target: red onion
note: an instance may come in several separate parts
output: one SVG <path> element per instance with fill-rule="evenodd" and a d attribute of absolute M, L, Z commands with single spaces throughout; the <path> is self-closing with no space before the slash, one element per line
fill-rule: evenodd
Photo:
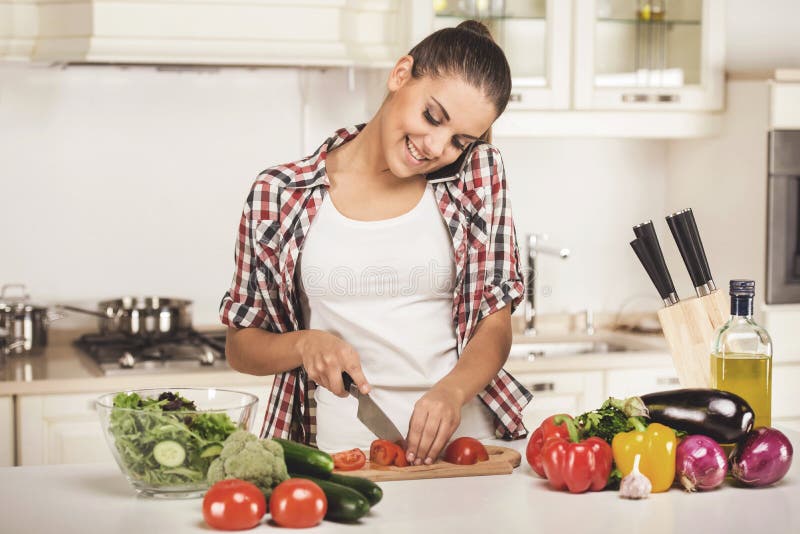
<path fill-rule="evenodd" d="M 727 473 L 727 459 L 720 445 L 712 438 L 702 435 L 691 435 L 684 438 L 677 447 L 676 454 L 676 476 L 681 484 L 687 491 L 704 490 L 714 489 L 722 483 Z"/>
<path fill-rule="evenodd" d="M 783 433 L 773 428 L 765 427 L 760 427 L 749 432 L 737 445 L 732 457 L 732 475 L 740 482 L 745 485 L 755 487 L 761 487 L 773 484 L 783 478 L 789 470 L 792 461 L 793 449 L 791 442 Z"/>

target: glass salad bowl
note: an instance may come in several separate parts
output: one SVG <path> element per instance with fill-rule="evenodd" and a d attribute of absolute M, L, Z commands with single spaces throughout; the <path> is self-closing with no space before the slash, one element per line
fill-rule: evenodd
<path fill-rule="evenodd" d="M 167 388 L 163 389 L 144 389 L 110 393 L 102 396 L 95 402 L 107 443 L 118 465 L 136 491 L 143 495 L 162 498 L 189 498 L 202 496 L 208 487 L 206 476 L 210 464 L 219 454 L 228 435 L 239 429 L 250 431 L 255 418 L 258 400 L 254 394 L 213 388 Z"/>

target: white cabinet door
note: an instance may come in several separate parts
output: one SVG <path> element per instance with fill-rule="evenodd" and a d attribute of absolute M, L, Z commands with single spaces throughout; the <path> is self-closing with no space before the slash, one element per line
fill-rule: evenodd
<path fill-rule="evenodd" d="M 599 407 L 603 400 L 603 379 L 602 372 L 595 372 L 521 373 L 516 373 L 514 377 L 524 385 L 533 395 L 533 399 L 523 412 L 523 420 L 527 429 L 532 432 L 543 420 L 552 415 L 560 413 L 564 413 L 575 416 L 591 409 Z"/>
<path fill-rule="evenodd" d="M 720 110 L 723 106 L 724 91 L 725 29 L 724 0 L 668 1 L 664 0 L 611 2 L 607 0 L 576 0 L 574 34 L 574 107 L 578 109 L 611 110 Z"/>
<path fill-rule="evenodd" d="M 0 397 L 0 467 L 14 466 L 14 408 L 13 397 L 8 396 L 6 397 Z"/>
<path fill-rule="evenodd" d="M 606 370 L 606 397 L 613 397 L 622 399 L 654 392 L 675 389 L 680 389 L 680 385 L 676 371 L 673 367 L 614 370 Z"/>
<path fill-rule="evenodd" d="M 17 397 L 17 414 L 16 427 L 18 456 L 17 461 L 19 465 L 62 464 L 104 462 L 114 462 L 94 406 L 98 394 L 72 394 L 68 395 L 23 396 Z M 267 399 L 272 381 L 272 377 L 265 377 L 262 384 L 243 386 L 222 386 L 221 389 L 229 389 L 251 393 L 260 398 L 252 430 L 255 434 L 260 431 L 267 405 Z"/>

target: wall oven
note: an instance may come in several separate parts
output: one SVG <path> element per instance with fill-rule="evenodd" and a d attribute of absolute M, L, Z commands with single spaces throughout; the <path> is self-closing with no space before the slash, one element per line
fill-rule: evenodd
<path fill-rule="evenodd" d="M 773 130 L 769 132 L 768 220 L 767 229 L 767 281 L 766 304 L 800 303 L 800 129 L 796 130 Z"/>

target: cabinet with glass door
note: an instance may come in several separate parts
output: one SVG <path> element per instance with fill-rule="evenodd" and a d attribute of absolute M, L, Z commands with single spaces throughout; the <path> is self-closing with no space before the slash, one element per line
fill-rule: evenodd
<path fill-rule="evenodd" d="M 574 0 L 574 42 L 575 49 L 574 82 L 574 105 L 576 109 L 608 110 L 619 109 L 642 110 L 719 110 L 723 107 L 724 84 L 724 0 Z"/>
<path fill-rule="evenodd" d="M 571 2 L 567 0 L 432 0 L 433 10 L 432 30 L 455 26 L 465 19 L 477 19 L 487 25 L 496 40 L 504 50 L 510 65 L 513 81 L 513 88 L 508 109 L 569 109 L 570 97 Z"/>

